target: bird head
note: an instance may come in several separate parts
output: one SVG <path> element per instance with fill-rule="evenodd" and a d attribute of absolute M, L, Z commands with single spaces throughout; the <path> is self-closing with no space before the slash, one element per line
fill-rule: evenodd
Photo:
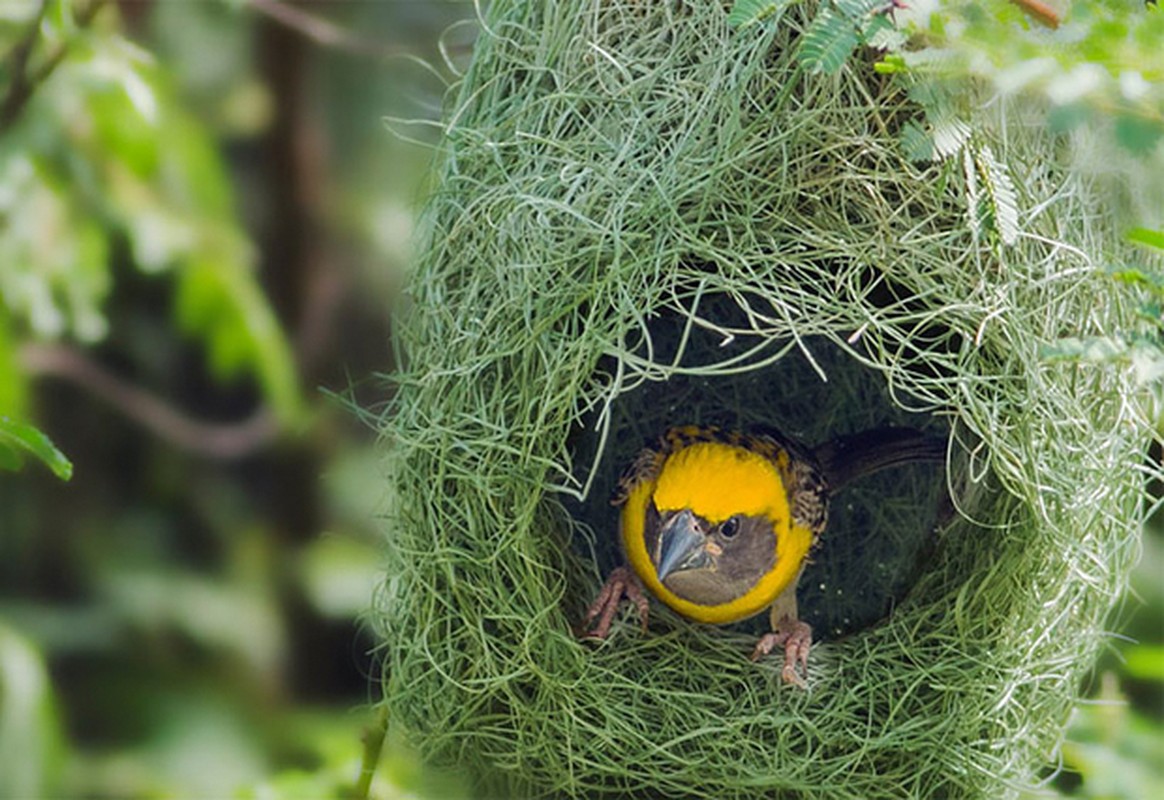
<path fill-rule="evenodd" d="M 779 471 L 772 461 L 742 447 L 708 441 L 687 447 L 669 457 L 661 470 L 645 512 L 643 531 L 644 545 L 659 582 L 679 599 L 703 608 L 728 608 L 753 594 L 762 583 L 770 584 L 780 553 L 780 536 L 789 529 L 788 495 Z"/>

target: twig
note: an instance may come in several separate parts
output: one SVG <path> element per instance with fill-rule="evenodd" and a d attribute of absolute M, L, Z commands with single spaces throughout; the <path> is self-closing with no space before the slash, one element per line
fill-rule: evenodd
<path fill-rule="evenodd" d="M 1027 14 L 1046 26 L 1054 29 L 1058 28 L 1060 21 L 1059 13 L 1051 6 L 1041 0 L 1010 0 L 1016 5 L 1023 9 Z"/>
<path fill-rule="evenodd" d="M 12 79 L 8 91 L 0 107 L 0 130 L 7 127 L 16 117 L 23 106 L 31 95 L 32 91 L 26 70 L 31 53 L 39 35 L 40 27 L 47 10 L 48 0 L 41 0 L 40 6 L 23 38 L 16 44 L 10 54 Z"/>
<path fill-rule="evenodd" d="M 380 759 L 387 731 L 388 719 L 387 706 L 382 704 L 378 709 L 375 720 L 365 731 L 363 737 L 364 747 L 360 773 L 353 792 L 353 800 L 367 800 L 374 775 Z"/>
<path fill-rule="evenodd" d="M 55 377 L 70 382 L 103 399 L 127 417 L 165 440 L 186 450 L 216 459 L 229 460 L 245 457 L 270 444 L 280 432 L 280 427 L 268 409 L 261 409 L 244 421 L 236 423 L 215 423 L 193 419 L 176 410 L 156 396 L 117 377 L 89 358 L 80 350 L 64 344 L 24 344 L 18 353 L 22 364 L 31 374 Z"/>
<path fill-rule="evenodd" d="M 10 55 L 12 76 L 8 91 L 0 104 L 0 131 L 6 129 L 17 119 L 38 86 L 47 80 L 64 59 L 68 51 L 68 43 L 62 43 L 51 53 L 34 73 L 29 75 L 27 71 L 30 58 L 40 32 L 40 28 L 48 8 L 48 0 L 43 0 L 23 39 L 15 45 Z M 82 28 L 87 27 L 107 0 L 94 0 L 76 13 L 76 24 Z"/>
<path fill-rule="evenodd" d="M 361 37 L 321 17 L 312 14 L 302 9 L 277 0 L 250 0 L 250 4 L 255 10 L 320 45 L 343 50 L 360 55 L 383 59 L 413 55 L 412 51 L 402 47 L 389 47 L 375 41 Z"/>

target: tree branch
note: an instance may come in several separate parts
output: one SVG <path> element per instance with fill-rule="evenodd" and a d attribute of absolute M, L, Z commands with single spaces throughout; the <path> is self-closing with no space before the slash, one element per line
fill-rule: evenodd
<path fill-rule="evenodd" d="M 281 431 L 270 410 L 263 408 L 244 421 L 235 423 L 215 423 L 195 419 L 181 413 L 153 394 L 114 375 L 76 348 L 58 344 L 30 344 L 20 347 L 19 357 L 23 366 L 33 375 L 54 377 L 74 384 L 86 391 L 101 398 L 132 421 L 149 430 L 164 440 L 185 450 L 215 459 L 230 460 L 246 457 L 272 443 Z"/>
<path fill-rule="evenodd" d="M 276 0 L 250 0 L 250 5 L 257 11 L 319 45 L 347 51 L 361 56 L 385 59 L 389 58 L 414 55 L 408 48 L 386 46 L 376 41 L 361 37 L 321 17 L 312 14 L 298 7 Z"/>
<path fill-rule="evenodd" d="M 48 0 L 43 0 L 23 39 L 17 43 L 10 54 L 12 75 L 8 90 L 0 104 L 0 131 L 10 127 L 19 116 L 38 87 L 47 80 L 64 59 L 68 51 L 67 43 L 59 44 L 32 75 L 27 72 L 32 52 L 40 33 L 40 28 L 48 7 Z M 87 27 L 107 0 L 93 0 L 75 14 L 76 25 L 82 28 Z"/>
<path fill-rule="evenodd" d="M 1059 13 L 1050 5 L 1042 0 L 1010 0 L 1016 5 L 1023 9 L 1027 14 L 1046 26 L 1052 28 L 1058 28 L 1060 21 Z"/>

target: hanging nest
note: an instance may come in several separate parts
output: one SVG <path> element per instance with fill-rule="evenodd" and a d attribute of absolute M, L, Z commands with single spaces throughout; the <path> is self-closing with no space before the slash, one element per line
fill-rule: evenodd
<path fill-rule="evenodd" d="M 520 3 L 496 0 L 447 117 L 434 192 L 424 217 L 424 247 L 397 332 L 405 366 L 383 425 L 393 501 L 387 515 L 388 575 L 375 616 L 383 638 L 386 701 L 395 733 L 431 764 L 463 774 L 474 796 L 999 797 L 1033 782 L 1049 762 L 1135 556 L 1144 487 L 1137 466 L 1151 430 L 1130 378 L 1110 366 L 1046 362 L 1039 347 L 1066 335 L 1106 335 L 1128 324 L 1129 307 L 1097 262 L 1113 253 L 1116 226 L 1092 187 L 1062 166 L 1067 149 L 1000 102 L 976 111 L 966 155 L 923 166 L 902 157 L 898 134 L 921 113 L 899 87 L 858 62 L 829 77 L 798 71 L 793 52 L 805 20 L 795 8 L 777 25 L 732 31 L 719 3 Z M 888 422 L 925 428 L 950 436 L 948 469 L 907 470 L 843 493 L 800 598 L 825 641 L 812 649 L 808 692 L 781 684 L 778 663 L 750 663 L 753 631 L 691 624 L 655 605 L 648 635 L 627 612 L 603 644 L 578 642 L 572 630 L 614 559 L 615 516 L 605 492 L 629 455 L 671 423 L 771 424 L 809 443 Z M 1007 244 L 978 212 L 971 150 L 1010 176 L 1021 213 Z"/>

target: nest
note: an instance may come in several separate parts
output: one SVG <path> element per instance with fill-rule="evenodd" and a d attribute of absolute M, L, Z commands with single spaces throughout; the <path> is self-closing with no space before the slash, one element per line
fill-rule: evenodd
<path fill-rule="evenodd" d="M 1116 226 L 1092 187 L 1063 166 L 1067 144 L 1029 127 L 1004 102 L 982 106 L 972 120 L 974 134 L 1010 172 L 1022 213 L 1011 245 L 970 224 L 967 173 L 959 158 L 924 166 L 903 159 L 896 136 L 919 112 L 902 90 L 859 63 L 826 78 L 799 71 L 792 53 L 803 21 L 791 10 L 779 25 L 732 31 L 720 3 L 520 3 L 492 2 L 470 67 L 451 102 L 407 313 L 397 328 L 404 366 L 383 425 L 392 500 L 385 526 L 390 566 L 374 617 L 384 641 L 385 697 L 394 731 L 433 765 L 463 773 L 475 796 L 827 797 L 1002 796 L 1037 779 L 1048 764 L 1136 553 L 1145 482 L 1137 471 L 1151 428 L 1130 378 L 1110 366 L 1046 362 L 1039 347 L 1064 335 L 1106 335 L 1129 323 L 1129 304 L 1098 263 L 1113 253 Z M 690 624 L 656 606 L 649 635 L 627 613 L 602 645 L 580 643 L 571 631 L 613 560 L 614 516 L 603 495 L 629 453 L 671 423 L 772 424 L 811 443 L 876 424 L 901 423 L 949 432 L 951 460 L 945 476 L 927 469 L 856 487 L 842 498 L 800 602 L 828 641 L 813 648 L 808 692 L 781 685 L 778 663 L 750 663 L 751 632 Z"/>

